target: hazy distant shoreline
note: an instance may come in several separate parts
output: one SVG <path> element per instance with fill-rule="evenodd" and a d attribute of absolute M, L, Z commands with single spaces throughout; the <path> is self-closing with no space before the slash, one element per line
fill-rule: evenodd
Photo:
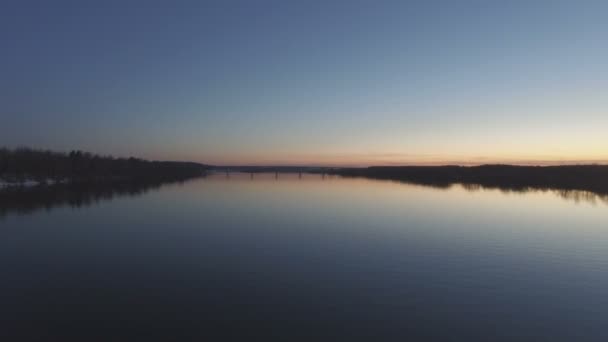
<path fill-rule="evenodd" d="M 62 184 L 76 182 L 149 181 L 170 181 L 200 176 L 209 171 L 258 173 L 262 172 L 283 173 L 320 173 L 351 177 L 360 177 L 401 181 L 438 186 L 447 186 L 460 183 L 515 190 L 528 188 L 589 191 L 600 194 L 608 194 L 608 165 L 519 166 L 515 165 L 447 166 L 377 166 L 362 168 L 338 168 L 305 166 L 213 166 L 193 162 L 151 161 L 135 158 L 116 158 L 109 156 L 102 156 L 80 151 L 72 151 L 68 153 L 26 148 L 9 149 L 0 147 L 0 188 Z"/>

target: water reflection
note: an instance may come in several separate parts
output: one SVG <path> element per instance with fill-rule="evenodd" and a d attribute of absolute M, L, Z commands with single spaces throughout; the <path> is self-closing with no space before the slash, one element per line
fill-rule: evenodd
<path fill-rule="evenodd" d="M 463 184 L 465 188 L 474 190 L 479 188 L 496 189 L 507 193 L 554 192 L 561 197 L 578 202 L 583 201 L 594 203 L 598 201 L 606 202 L 608 197 L 608 166 L 602 165 L 570 165 L 546 167 L 502 165 L 483 165 L 474 167 L 447 166 L 435 167 L 414 166 L 394 167 L 381 167 L 338 169 L 331 171 L 336 174 L 348 177 L 359 177 L 373 179 L 401 181 L 413 184 L 427 185 L 438 188 L 448 188 L 454 184 Z"/>
<path fill-rule="evenodd" d="M 132 341 L 154 336 L 153 340 L 408 341 L 497 341 L 605 341 L 608 277 L 608 211 L 603 207 L 572 204 L 548 192 L 513 196 L 510 189 L 489 190 L 475 184 L 426 186 L 316 174 L 265 174 L 231 173 L 228 179 L 223 171 L 181 186 L 163 186 L 160 191 L 130 200 L 117 200 L 77 210 L 55 210 L 51 216 L 39 211 L 25 217 L 11 217 L 1 222 L 0 257 L 1 336 L 7 341 L 58 341 L 75 340 Z M 31 189 L 19 199 L 5 197 L 1 203 L 16 210 L 37 203 L 33 208 L 62 205 L 83 206 L 118 196 L 137 196 L 158 187 L 117 184 L 107 187 L 71 190 Z M 570 199 L 588 200 L 589 196 L 576 192 L 563 192 Z"/>
<path fill-rule="evenodd" d="M 41 210 L 51 210 L 55 208 L 67 206 L 74 208 L 87 207 L 102 201 L 109 201 L 117 197 L 127 196 L 131 197 L 140 196 L 151 191 L 156 191 L 164 185 L 187 182 L 188 178 L 177 181 L 143 181 L 63 184 L 31 187 L 13 187 L 0 190 L 0 220 L 11 214 L 26 215 Z M 589 191 L 562 189 L 502 186 L 491 186 L 479 184 L 463 183 L 425 182 L 373 179 L 373 181 L 384 182 L 393 182 L 395 186 L 406 185 L 417 185 L 446 191 L 458 187 L 472 193 L 488 190 L 498 190 L 502 193 L 509 194 L 550 193 L 563 199 L 577 203 L 608 204 L 608 194 Z M 226 181 L 247 180 L 257 182 L 261 180 L 288 181 L 303 181 L 302 174 L 260 174 L 259 175 L 234 173 L 232 180 L 229 175 L 222 176 Z M 303 179 L 314 180 L 322 180 L 342 178 L 341 176 L 318 174 L 307 174 Z M 218 177 L 212 177 L 217 181 Z"/>
<path fill-rule="evenodd" d="M 0 190 L 0 220 L 11 214 L 25 215 L 33 213 L 39 210 L 51 210 L 55 208 L 67 206 L 74 208 L 88 207 L 102 201 L 109 201 L 117 197 L 127 196 L 131 197 L 140 196 L 151 191 L 156 191 L 164 185 L 175 183 L 183 183 L 193 178 L 186 178 L 172 181 L 152 181 L 148 180 L 136 181 L 91 182 L 45 185 L 29 187 L 10 187 Z"/>
<path fill-rule="evenodd" d="M 441 190 L 450 190 L 455 186 L 459 186 L 471 193 L 486 190 L 498 190 L 505 194 L 551 193 L 561 198 L 578 203 L 587 203 L 594 204 L 603 203 L 608 205 L 608 193 L 599 190 L 595 191 L 591 191 L 570 189 L 564 189 L 545 187 L 527 187 L 503 185 L 488 185 L 473 183 L 459 183 L 437 182 L 431 182 L 407 180 L 389 180 L 385 179 L 367 178 L 382 181 L 386 181 L 399 184 L 418 185 Z"/>
<path fill-rule="evenodd" d="M 596 193 L 589 191 L 579 190 L 563 189 L 541 188 L 525 187 L 521 188 L 503 187 L 491 187 L 478 184 L 459 184 L 468 191 L 474 192 L 486 189 L 497 189 L 506 194 L 513 193 L 518 193 L 522 194 L 531 193 L 544 193 L 548 192 L 560 197 L 561 198 L 578 203 L 584 202 L 594 204 L 600 203 L 608 204 L 608 194 Z"/>

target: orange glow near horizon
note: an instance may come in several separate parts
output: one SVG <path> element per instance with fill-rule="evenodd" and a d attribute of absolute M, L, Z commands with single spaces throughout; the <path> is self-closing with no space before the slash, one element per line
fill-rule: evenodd
<path fill-rule="evenodd" d="M 413 165 L 431 166 L 446 165 L 457 165 L 470 166 L 486 164 L 538 165 L 540 166 L 557 165 L 588 164 L 608 164 L 608 156 L 603 158 L 590 156 L 576 157 L 562 157 L 553 155 L 545 156 L 534 156 L 526 157 L 522 156 L 488 157 L 462 156 L 420 155 L 410 155 L 393 153 L 377 154 L 348 154 L 327 154 L 261 155 L 189 156 L 184 156 L 179 160 L 189 160 L 212 165 L 251 166 L 270 166 L 274 165 L 291 166 L 312 166 L 345 167 L 388 166 Z"/>
<path fill-rule="evenodd" d="M 261 165 L 361 167 L 379 165 L 448 165 L 513 164 L 522 165 L 604 164 L 608 164 L 608 141 L 605 137 L 605 129 L 608 124 L 608 117 L 599 111 L 589 111 L 578 116 L 556 111 L 551 120 L 530 120 L 517 123 L 473 120 L 458 122 L 427 123 L 417 125 L 397 116 L 391 121 L 360 123 L 361 128 L 356 130 L 335 120 L 326 123 L 327 134 L 322 135 L 315 129 L 290 131 L 282 127 L 274 127 L 268 136 L 261 137 L 258 131 L 214 137 L 184 136 L 146 156 L 157 159 L 187 160 L 216 165 Z M 500 117 L 509 118 L 510 114 L 506 112 Z M 547 111 L 544 116 L 551 117 Z"/>

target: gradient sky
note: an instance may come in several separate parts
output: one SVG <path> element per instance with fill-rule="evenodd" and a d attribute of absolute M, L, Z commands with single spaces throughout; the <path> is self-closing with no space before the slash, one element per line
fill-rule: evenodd
<path fill-rule="evenodd" d="M 173 160 L 190 160 L 218 164 L 303 164 L 348 165 L 512 162 L 527 163 L 608 161 L 608 1 L 264 1 L 112 1 L 53 1 L 3 0 L 0 4 L 0 145 L 41 147 L 61 150 L 80 149 L 106 154 Z"/>

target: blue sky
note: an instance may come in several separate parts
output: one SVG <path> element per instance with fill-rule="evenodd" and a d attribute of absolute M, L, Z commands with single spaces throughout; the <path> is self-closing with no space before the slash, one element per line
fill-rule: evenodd
<path fill-rule="evenodd" d="M 64 150 L 77 148 L 112 155 L 133 155 L 156 159 L 184 159 L 212 163 L 245 164 L 338 164 L 342 165 L 510 162 L 530 163 L 608 161 L 608 95 L 608 43 L 608 1 L 141 1 L 8 1 L 0 2 L 0 145 L 24 145 Z"/>

